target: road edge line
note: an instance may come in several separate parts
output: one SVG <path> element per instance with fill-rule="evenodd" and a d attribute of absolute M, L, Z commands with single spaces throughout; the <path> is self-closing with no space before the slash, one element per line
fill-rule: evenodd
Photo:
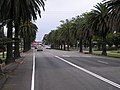
<path fill-rule="evenodd" d="M 31 86 L 31 90 L 34 90 L 35 76 L 35 51 L 33 49 L 33 60 L 32 71 L 32 75 Z"/>

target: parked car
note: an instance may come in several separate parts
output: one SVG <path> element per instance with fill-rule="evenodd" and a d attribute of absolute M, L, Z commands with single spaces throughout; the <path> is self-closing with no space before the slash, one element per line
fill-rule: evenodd
<path fill-rule="evenodd" d="M 45 45 L 46 50 L 47 49 L 51 49 L 51 46 L 49 45 Z"/>

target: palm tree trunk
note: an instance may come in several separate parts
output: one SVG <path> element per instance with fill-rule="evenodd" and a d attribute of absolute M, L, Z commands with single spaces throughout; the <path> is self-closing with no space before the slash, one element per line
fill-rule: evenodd
<path fill-rule="evenodd" d="M 69 51 L 70 43 L 69 33 L 68 35 L 67 46 L 67 51 Z"/>
<path fill-rule="evenodd" d="M 92 54 L 92 45 L 93 47 L 92 42 L 92 38 L 90 36 L 89 41 L 89 53 Z"/>
<path fill-rule="evenodd" d="M 11 19 L 7 24 L 7 29 L 8 27 L 7 34 L 7 38 L 12 39 L 12 38 L 13 32 L 12 34 L 13 30 L 13 23 L 12 25 L 13 21 L 13 14 L 14 6 L 12 2 L 11 4 L 10 13 L 9 18 Z M 6 63 L 14 62 L 13 55 L 13 43 L 11 42 L 9 43 L 7 43 L 7 52 Z M 10 1 L 13 2 L 13 0 Z"/>
<path fill-rule="evenodd" d="M 82 43 L 82 39 L 80 39 L 80 44 L 79 42 L 80 46 L 80 51 L 78 52 L 83 52 Z"/>
<path fill-rule="evenodd" d="M 12 42 L 8 42 L 10 43 L 7 43 L 7 58 L 6 63 L 9 63 L 14 61 L 13 58 L 13 48 L 12 44 L 13 46 Z M 11 28 L 13 28 L 12 24 L 12 20 L 8 22 L 7 25 L 8 30 L 7 31 L 7 38 L 13 39 L 12 38 L 12 33 L 13 29 Z"/>
<path fill-rule="evenodd" d="M 67 51 L 69 51 L 69 42 L 67 45 Z"/>
<path fill-rule="evenodd" d="M 64 50 L 66 50 L 66 45 L 64 41 Z"/>
<path fill-rule="evenodd" d="M 4 57 L 1 58 L 5 58 L 5 54 L 3 50 L 2 54 L 3 52 L 2 56 Z"/>
<path fill-rule="evenodd" d="M 14 56 L 15 58 L 19 58 L 20 57 L 19 44 L 19 40 L 18 36 L 19 32 L 19 24 L 17 23 L 15 23 L 15 43 Z"/>
<path fill-rule="evenodd" d="M 30 50 L 31 46 L 31 42 L 29 38 L 30 37 L 26 37 L 25 39 L 24 37 L 24 52 L 25 52 L 29 50 Z"/>
<path fill-rule="evenodd" d="M 3 72 L 1 68 L 1 65 L 0 68 L 0 74 Z M 1 62 L 1 59 L 0 61 Z M 0 64 L 1 64 L 2 63 L 0 63 Z"/>
<path fill-rule="evenodd" d="M 100 52 L 101 48 L 101 43 L 99 41 L 97 45 L 98 45 L 98 49 Z"/>
<path fill-rule="evenodd" d="M 24 42 L 23 46 L 24 45 L 23 49 L 24 48 L 23 52 L 29 51 L 27 50 L 28 46 L 27 48 L 27 42 L 26 38 L 23 38 L 23 44 Z"/>
<path fill-rule="evenodd" d="M 23 51 L 23 38 L 21 36 L 21 46 L 20 46 L 22 53 Z"/>
<path fill-rule="evenodd" d="M 28 50 L 32 49 L 31 48 L 31 40 L 28 40 Z"/>
<path fill-rule="evenodd" d="M 63 47 L 62 43 L 61 42 L 60 46 L 61 44 L 61 51 Z"/>
<path fill-rule="evenodd" d="M 102 55 L 106 55 L 105 56 L 107 55 L 106 44 L 106 36 L 103 37 L 102 50 Z"/>

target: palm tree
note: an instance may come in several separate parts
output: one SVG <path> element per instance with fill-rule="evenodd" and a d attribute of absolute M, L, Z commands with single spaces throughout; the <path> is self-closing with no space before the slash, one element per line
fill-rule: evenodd
<path fill-rule="evenodd" d="M 108 22 L 110 15 L 109 17 L 110 11 L 108 5 L 105 3 L 98 3 L 95 7 L 94 5 L 95 9 L 91 11 L 93 12 L 92 13 L 91 22 L 93 22 L 92 25 L 92 27 L 96 29 L 96 31 L 97 29 L 100 35 L 101 36 L 102 36 L 103 43 L 102 44 L 102 55 L 107 55 L 106 48 L 106 37 L 110 30 L 109 25 L 108 27 Z"/>
<path fill-rule="evenodd" d="M 71 35 L 72 24 L 70 20 L 66 19 L 66 21 L 61 20 L 62 24 L 62 28 L 65 29 L 63 31 L 65 35 L 65 38 L 67 46 L 67 50 L 69 50 L 71 39 L 70 41 Z"/>
<path fill-rule="evenodd" d="M 89 52 L 91 55 L 92 51 L 92 48 L 93 44 L 92 43 L 93 33 L 94 27 L 92 26 L 92 22 L 91 17 L 92 19 L 92 13 L 90 12 L 85 13 L 83 14 L 84 18 L 84 28 L 85 26 L 84 31 L 84 38 L 86 42 L 88 39 L 89 48 Z"/>
<path fill-rule="evenodd" d="M 51 48 L 55 48 L 55 37 L 56 39 L 55 34 L 55 30 L 53 30 L 48 34 L 47 39 L 48 42 L 51 46 Z"/>
<path fill-rule="evenodd" d="M 24 51 L 28 51 L 31 47 L 30 45 L 32 44 L 30 43 L 34 41 L 36 37 L 37 29 L 38 29 L 36 25 L 30 21 L 25 21 L 27 22 L 21 22 L 19 33 L 20 37 L 23 38 L 24 44 Z"/>
<path fill-rule="evenodd" d="M 58 46 L 59 47 L 57 48 L 62 50 L 63 46 L 64 42 L 63 44 L 64 39 L 62 35 L 63 33 L 61 32 L 63 32 L 61 27 L 57 27 L 55 35 L 55 38 Z"/>
<path fill-rule="evenodd" d="M 112 15 L 111 16 L 109 22 L 110 20 L 109 26 L 111 26 L 111 28 L 113 31 L 117 31 L 120 32 L 120 0 L 111 0 L 106 3 L 109 5 L 109 6 L 111 10 Z"/>
<path fill-rule="evenodd" d="M 12 38 L 12 33 L 13 23 L 14 23 L 16 28 L 14 29 L 16 29 L 15 32 L 15 38 L 18 38 L 18 31 L 19 33 L 18 29 L 19 25 L 21 19 L 25 21 L 28 20 L 33 20 L 31 19 L 36 20 L 37 18 L 37 12 L 40 16 L 41 11 L 40 7 L 43 7 L 44 10 L 44 4 L 43 0 L 25 0 L 27 1 L 23 0 L 0 0 L 0 10 L 3 16 L 4 16 L 3 19 L 3 20 L 7 20 L 10 19 L 10 20 L 7 24 L 8 28 L 8 32 L 6 33 L 8 33 L 7 37 L 10 38 Z M 12 49 L 13 51 L 12 47 L 12 43 L 9 43 L 7 46 L 7 58 L 10 59 L 11 57 L 11 59 L 13 58 Z M 17 49 L 16 53 L 19 52 L 18 48 L 19 50 L 18 46 L 17 46 L 15 50 Z M 17 41 L 16 45 L 18 45 L 20 44 L 17 44 L 18 43 L 20 42 L 18 42 Z"/>
<path fill-rule="evenodd" d="M 37 11 L 40 16 L 40 7 L 42 6 L 44 10 L 44 4 L 43 0 L 29 0 L 25 3 L 22 2 L 22 0 L 18 3 L 20 7 L 16 8 L 17 10 L 16 14 L 17 12 L 16 16 L 17 15 L 16 17 L 17 17 L 15 20 L 14 19 L 15 23 L 15 38 L 19 38 L 18 37 L 20 21 L 22 19 L 23 21 L 27 21 L 25 20 L 30 21 L 31 19 L 36 20 L 37 18 L 37 13 L 36 15 Z M 14 55 L 15 57 L 19 57 L 20 56 L 19 51 L 19 42 L 16 41 L 15 44 L 15 51 Z M 27 49 L 30 49 L 30 41 L 28 45 L 29 45 L 29 48 Z M 18 18 L 17 16 L 21 16 L 19 17 Z"/>
<path fill-rule="evenodd" d="M 65 29 L 62 24 L 59 28 L 58 26 L 59 33 L 59 36 L 58 37 L 60 41 L 61 45 L 61 50 L 63 45 L 64 45 L 64 50 L 66 50 L 66 36 Z"/>
<path fill-rule="evenodd" d="M 79 38 L 79 48 L 80 48 L 79 52 L 83 52 L 83 45 L 84 33 L 86 28 L 85 24 L 85 20 L 84 15 L 79 15 L 81 16 L 77 16 L 76 21 L 75 21 L 77 25 L 77 38 Z"/>

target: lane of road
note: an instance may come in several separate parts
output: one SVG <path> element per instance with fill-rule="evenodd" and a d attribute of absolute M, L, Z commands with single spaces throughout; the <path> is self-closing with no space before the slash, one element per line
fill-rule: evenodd
<path fill-rule="evenodd" d="M 74 67 L 65 62 L 61 61 L 60 59 L 55 57 L 56 56 L 57 56 L 75 64 L 84 68 L 90 70 L 94 72 L 98 72 L 96 73 L 102 75 L 105 75 L 101 73 L 105 73 L 107 70 L 109 73 L 115 71 L 113 72 L 116 73 L 115 69 L 113 69 L 114 67 L 118 68 L 118 70 L 117 74 L 119 75 L 113 74 L 111 75 L 115 76 L 113 78 L 112 76 L 113 80 L 113 81 L 120 82 L 120 80 L 116 81 L 115 77 L 117 77 L 116 76 L 120 78 L 120 73 L 119 69 L 120 64 L 112 62 L 114 63 L 112 64 L 110 60 L 110 64 L 106 64 L 106 62 L 109 60 L 107 59 L 104 61 L 102 58 L 101 60 L 95 57 L 94 58 L 90 56 L 82 55 L 81 53 L 81 55 L 74 53 L 52 50 L 46 50 L 42 52 L 36 52 L 36 65 L 35 82 L 35 90 L 120 90 L 114 86 L 111 85 L 96 78 L 81 70 L 76 69 L 76 67 Z M 106 74 L 106 76 L 108 75 L 110 74 Z M 119 61 L 114 61 L 117 62 Z M 109 75 L 108 78 L 110 77 Z M 112 71 L 111 70 L 112 67 Z M 99 60 L 101 61 L 98 61 Z"/>
<path fill-rule="evenodd" d="M 55 53 L 59 56 L 71 62 L 76 64 L 77 65 L 87 69 L 100 75 L 107 78 L 120 84 L 120 59 L 114 58 L 102 57 L 90 55 L 81 54 L 77 52 L 78 53 L 74 52 L 69 52 L 59 51 L 59 52 L 55 50 L 51 51 L 53 50 L 51 50 L 47 52 L 54 54 L 55 54 Z M 63 54 L 68 56 L 70 57 L 64 57 Z M 104 62 L 106 63 L 103 63 Z M 109 64 L 106 64 L 107 63 Z"/>

